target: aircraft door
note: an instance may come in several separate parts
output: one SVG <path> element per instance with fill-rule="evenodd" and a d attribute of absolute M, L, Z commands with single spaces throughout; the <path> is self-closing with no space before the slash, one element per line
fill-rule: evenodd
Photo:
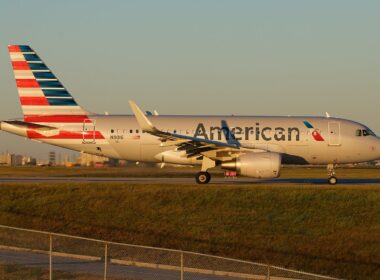
<path fill-rule="evenodd" d="M 337 146 L 341 145 L 340 126 L 340 122 L 329 122 L 328 125 L 329 145 L 332 146 Z"/>
<path fill-rule="evenodd" d="M 84 119 L 83 124 L 82 139 L 83 139 L 82 143 L 85 144 L 96 144 L 96 140 L 95 136 L 96 132 L 96 124 L 95 126 L 96 121 L 94 120 L 88 119 Z"/>

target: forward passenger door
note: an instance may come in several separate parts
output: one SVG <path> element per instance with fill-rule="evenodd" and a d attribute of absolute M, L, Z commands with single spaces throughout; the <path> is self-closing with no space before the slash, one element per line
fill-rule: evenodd
<path fill-rule="evenodd" d="M 340 126 L 340 122 L 339 122 L 333 121 L 335 122 L 329 122 L 328 125 L 328 140 L 329 146 L 337 146 L 341 145 Z"/>

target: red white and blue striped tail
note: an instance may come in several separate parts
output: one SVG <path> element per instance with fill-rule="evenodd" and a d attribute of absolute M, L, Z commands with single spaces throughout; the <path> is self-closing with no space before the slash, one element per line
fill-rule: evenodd
<path fill-rule="evenodd" d="M 25 122 L 73 123 L 82 122 L 87 119 L 89 113 L 80 107 L 68 91 L 35 52 L 32 48 L 26 45 L 9 45 L 8 48 L 16 81 Z"/>

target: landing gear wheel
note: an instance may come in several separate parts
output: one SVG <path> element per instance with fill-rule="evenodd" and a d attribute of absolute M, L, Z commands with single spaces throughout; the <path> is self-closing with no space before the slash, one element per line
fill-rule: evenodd
<path fill-rule="evenodd" d="M 336 185 L 337 183 L 337 178 L 333 176 L 331 177 L 329 177 L 328 182 L 330 185 Z"/>
<path fill-rule="evenodd" d="M 336 164 L 329 164 L 327 165 L 328 177 L 328 183 L 331 185 L 336 185 L 338 180 L 337 179 L 335 175 L 336 174 L 335 171 Z"/>
<path fill-rule="evenodd" d="M 209 183 L 210 179 L 211 179 L 211 175 L 207 172 L 199 172 L 197 173 L 195 178 L 197 183 L 200 184 L 205 184 Z"/>

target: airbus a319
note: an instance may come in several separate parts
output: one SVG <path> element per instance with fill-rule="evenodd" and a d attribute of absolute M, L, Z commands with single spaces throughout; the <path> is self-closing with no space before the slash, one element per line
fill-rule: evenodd
<path fill-rule="evenodd" d="M 295 164 L 326 165 L 328 172 L 328 183 L 337 184 L 334 167 L 338 164 L 357 163 L 380 159 L 380 139 L 366 126 L 357 122 L 339 118 L 303 116 L 298 117 L 250 116 L 202 116 L 190 115 L 186 116 L 162 115 L 145 113 L 132 101 L 128 101 L 134 115 L 105 115 L 92 113 L 79 106 L 72 96 L 31 47 L 24 45 L 10 45 L 8 47 L 24 117 L 0 122 L 1 130 L 37 141 L 81 152 L 119 159 L 142 162 L 165 163 L 200 166 L 200 170 L 195 177 L 197 184 L 207 184 L 211 177 L 208 170 L 219 166 L 223 169 L 236 171 L 238 175 L 267 179 L 279 177 L 282 164 Z"/>

